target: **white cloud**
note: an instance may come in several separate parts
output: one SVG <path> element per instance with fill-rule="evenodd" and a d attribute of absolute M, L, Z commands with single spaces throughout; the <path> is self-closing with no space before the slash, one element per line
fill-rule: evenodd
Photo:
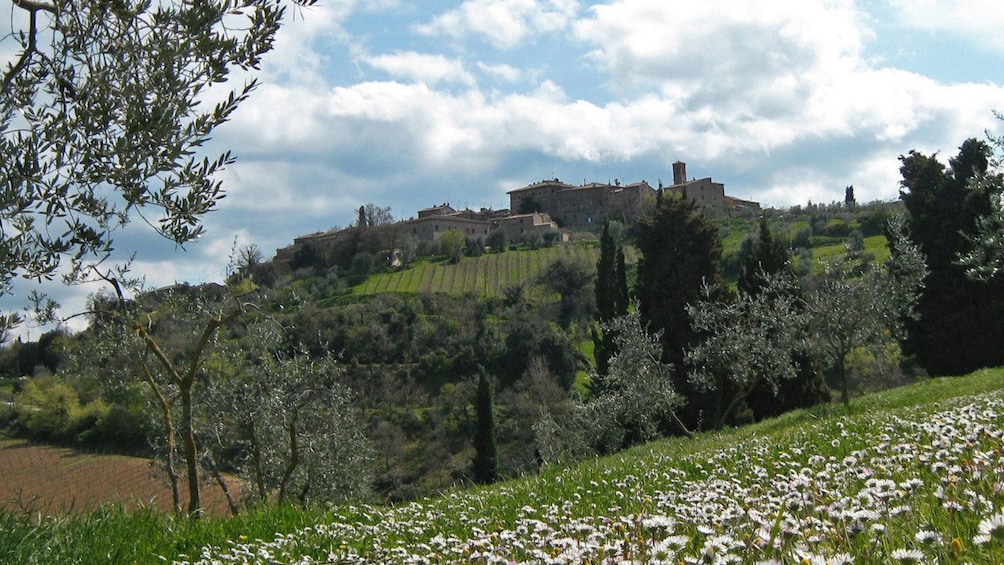
<path fill-rule="evenodd" d="M 999 52 L 1004 46 L 1004 36 L 1000 33 L 1004 25 L 1004 4 L 997 0 L 888 0 L 892 11 L 903 25 L 926 31 L 942 31 L 954 34 L 967 43 L 990 52 Z"/>
<path fill-rule="evenodd" d="M 506 64 L 488 64 L 480 61 L 477 66 L 485 74 L 507 82 L 518 82 L 523 76 L 523 71 L 513 66 Z"/>
<path fill-rule="evenodd" d="M 457 83 L 469 86 L 473 86 L 476 82 L 473 76 L 466 71 L 462 62 L 454 59 L 449 59 L 442 55 L 423 54 L 409 51 L 383 55 L 369 56 L 362 58 L 366 63 L 375 68 L 382 70 L 395 78 L 403 78 L 433 86 L 442 83 Z"/>
<path fill-rule="evenodd" d="M 467 0 L 458 7 L 434 18 L 428 23 L 416 26 L 415 31 L 426 36 L 444 36 L 460 39 L 471 35 L 481 37 L 496 47 L 502 49 L 510 49 L 525 41 L 532 41 L 535 34 L 555 33 L 564 30 L 578 11 L 580 3 L 575 0 Z"/>

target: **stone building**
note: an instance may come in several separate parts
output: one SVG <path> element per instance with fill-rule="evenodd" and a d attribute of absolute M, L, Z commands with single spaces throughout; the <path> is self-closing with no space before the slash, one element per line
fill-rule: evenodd
<path fill-rule="evenodd" d="M 506 236 L 506 241 L 513 242 L 520 242 L 528 233 L 535 232 L 540 234 L 542 238 L 549 233 L 555 233 L 558 241 L 567 242 L 569 238 L 567 232 L 560 230 L 556 222 L 546 213 L 534 212 L 535 213 L 510 215 L 492 220 L 492 229 L 502 229 Z"/>
<path fill-rule="evenodd" d="M 510 200 L 510 208 L 515 212 L 541 211 L 550 215 L 560 226 L 577 226 L 600 224 L 607 219 L 632 220 L 637 218 L 641 209 L 641 204 L 646 196 L 654 197 L 656 191 L 644 181 L 622 186 L 618 180 L 614 184 L 592 183 L 577 186 L 564 183 L 557 179 L 541 181 L 509 192 Z"/>
<path fill-rule="evenodd" d="M 634 221 L 641 215 L 646 198 L 654 198 L 656 191 L 645 181 L 623 185 L 617 180 L 613 184 L 591 183 L 576 186 L 552 179 L 538 182 L 508 192 L 510 199 L 510 208 L 515 212 L 539 211 L 546 212 L 561 226 L 585 226 L 602 223 L 606 219 L 625 221 Z M 672 186 L 660 187 L 663 191 L 681 193 L 711 211 L 726 213 L 735 211 L 742 212 L 759 210 L 759 204 L 725 196 L 724 184 L 715 182 L 710 177 L 687 180 L 686 164 L 679 161 L 673 164 L 674 181 Z"/>
<path fill-rule="evenodd" d="M 499 213 L 486 209 L 476 212 L 468 209 L 457 211 L 448 204 L 442 204 L 418 211 L 418 218 L 402 222 L 405 234 L 417 241 L 437 241 L 442 234 L 451 229 L 457 230 L 466 237 L 474 239 L 479 238 L 486 238 L 491 228 L 491 220 Z"/>

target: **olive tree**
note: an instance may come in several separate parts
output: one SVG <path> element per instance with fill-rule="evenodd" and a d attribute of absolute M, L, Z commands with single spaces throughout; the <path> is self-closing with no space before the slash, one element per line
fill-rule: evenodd
<path fill-rule="evenodd" d="M 11 0 L 12 31 L 0 38 L 0 52 L 13 53 L 0 75 L 0 295 L 7 291 L 14 277 L 48 281 L 61 274 L 70 282 L 90 276 L 90 268 L 111 257 L 119 230 L 137 216 L 166 238 L 182 246 L 203 234 L 203 219 L 226 195 L 216 174 L 235 160 L 228 150 L 210 157 L 199 153 L 215 128 L 225 122 L 257 86 L 253 78 L 234 88 L 221 86 L 235 70 L 253 72 L 271 47 L 285 8 L 275 0 L 167 0 L 155 2 L 148 0 Z M 18 316 L 6 315 L 5 326 L 18 323 Z M 294 0 L 303 5 L 314 0 Z"/>
<path fill-rule="evenodd" d="M 841 401 L 846 407 L 849 403 L 849 387 L 846 362 L 852 351 L 860 347 L 873 348 L 884 346 L 888 339 L 904 337 L 904 321 L 916 316 L 915 309 L 927 270 L 920 249 L 906 236 L 903 217 L 897 216 L 890 220 L 888 230 L 891 257 L 884 265 L 861 272 L 861 265 L 849 258 L 828 263 L 815 288 L 806 294 L 806 306 L 811 337 L 808 344 L 811 352 L 833 369 L 841 391 Z"/>
<path fill-rule="evenodd" d="M 677 411 L 685 400 L 673 387 L 673 367 L 663 361 L 659 333 L 650 333 L 642 323 L 636 304 L 634 309 L 603 324 L 603 330 L 615 336 L 616 353 L 611 357 L 602 392 L 587 402 L 574 402 L 567 413 L 560 418 L 545 416 L 534 428 L 542 460 L 547 463 L 564 463 L 597 455 L 605 455 L 632 444 L 652 440 L 668 433 L 681 433 L 691 438 L 693 434 L 677 416 Z"/>
<path fill-rule="evenodd" d="M 237 453 L 236 470 L 250 484 L 252 500 L 261 503 L 298 501 L 302 504 L 310 502 L 340 502 L 363 499 L 368 495 L 373 475 L 373 448 L 356 416 L 352 392 L 341 380 L 341 370 L 330 356 L 315 358 L 285 350 L 280 328 L 273 322 L 258 321 L 251 326 L 244 337 L 230 348 L 230 376 L 212 382 L 206 395 L 208 410 L 217 415 L 213 422 L 218 428 L 206 436 L 222 454 Z"/>
<path fill-rule="evenodd" d="M 805 349 L 806 317 L 800 303 L 798 286 L 792 273 L 786 272 L 771 275 L 761 272 L 756 278 L 758 286 L 756 291 L 740 290 L 735 300 L 722 300 L 709 288 L 705 287 L 700 300 L 688 306 L 693 330 L 702 337 L 685 354 L 690 371 L 687 378 L 698 386 L 716 392 L 717 400 L 712 424 L 716 428 L 722 428 L 756 389 L 766 385 L 776 394 L 784 381 L 794 379 L 798 374 L 797 354 Z"/>
<path fill-rule="evenodd" d="M 182 511 L 181 486 L 187 484 L 188 495 L 187 514 L 195 519 L 202 515 L 201 484 L 204 472 L 202 463 L 206 455 L 199 436 L 205 425 L 204 388 L 216 378 L 216 366 L 207 362 L 220 347 L 221 331 L 243 315 L 248 306 L 231 296 L 226 289 L 202 289 L 183 286 L 144 293 L 135 285 L 129 293 L 135 297 L 128 300 L 120 279 L 106 272 L 101 274 L 115 290 L 115 294 L 98 296 L 91 298 L 93 331 L 100 343 L 96 348 L 104 351 L 105 358 L 99 361 L 110 374 L 123 381 L 142 382 L 146 385 L 158 433 L 150 441 L 164 457 L 164 466 L 172 492 L 173 506 L 176 512 Z"/>

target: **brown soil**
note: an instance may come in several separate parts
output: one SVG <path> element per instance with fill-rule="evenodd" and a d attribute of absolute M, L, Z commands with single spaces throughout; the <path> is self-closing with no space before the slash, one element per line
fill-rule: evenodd
<path fill-rule="evenodd" d="M 148 459 L 116 455 L 99 455 L 83 453 L 72 449 L 32 445 L 22 440 L 0 440 L 0 511 L 41 513 L 49 515 L 89 512 L 104 504 L 117 504 L 127 508 L 152 507 L 165 512 L 171 512 L 172 498 L 166 474 L 161 467 Z M 223 515 L 228 511 L 226 500 L 220 488 L 214 482 L 202 486 L 201 497 L 204 509 L 208 514 Z M 230 488 L 235 497 L 240 495 L 239 480 L 229 479 Z M 182 484 L 182 506 L 187 505 L 187 487 Z"/>

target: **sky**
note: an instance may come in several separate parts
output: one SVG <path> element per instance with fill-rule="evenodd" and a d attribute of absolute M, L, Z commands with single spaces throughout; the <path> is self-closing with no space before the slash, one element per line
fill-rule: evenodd
<path fill-rule="evenodd" d="M 320 0 L 314 7 L 291 10 L 258 76 L 261 85 L 226 124 L 216 131 L 208 152 L 232 150 L 238 160 L 220 176 L 228 197 L 205 220 L 206 236 L 180 249 L 158 238 L 140 223 L 124 231 L 118 243 L 121 254 L 136 253 L 135 269 L 151 287 L 222 280 L 233 245 L 258 244 L 267 259 L 298 236 L 352 223 L 361 204 L 389 207 L 396 220 L 412 218 L 419 209 L 445 202 L 459 208 L 508 208 L 507 192 L 546 178 L 569 182 L 672 182 L 672 162 L 686 161 L 688 176 L 724 183 L 727 194 L 773 207 L 843 200 L 845 187 L 852 184 L 858 202 L 898 199 L 899 157 L 913 150 L 940 154 L 945 163 L 966 138 L 1004 131 L 993 111 L 1004 106 L 1004 4 L 998 0 L 721 0 L 717 1 L 623 0 L 592 2 L 569 0 Z M 68 313 L 80 310 L 91 287 L 51 288 Z M 21 284 L 3 304 L 22 302 L 28 288 Z"/>

